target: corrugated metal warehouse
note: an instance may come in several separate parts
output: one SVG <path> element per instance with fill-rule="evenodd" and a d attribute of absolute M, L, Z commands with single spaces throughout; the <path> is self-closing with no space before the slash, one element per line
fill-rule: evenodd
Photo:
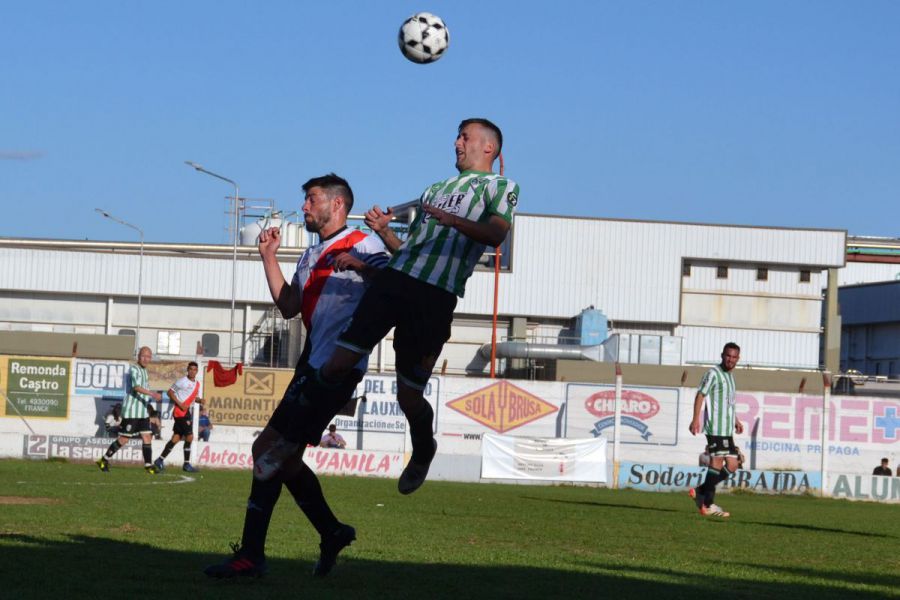
<path fill-rule="evenodd" d="M 669 347 L 680 364 L 715 364 L 724 341 L 734 340 L 743 346 L 742 363 L 762 367 L 815 369 L 821 365 L 823 289 L 836 290 L 838 269 L 844 266 L 847 246 L 845 231 L 590 219 L 517 214 L 510 243 L 499 277 L 498 339 L 537 345 L 581 345 L 575 320 L 588 306 L 603 312 L 611 339 L 620 341 L 614 357 L 625 361 L 624 342 L 643 348 Z M 0 329 L 111 334 L 140 332 L 139 345 L 149 345 L 161 359 L 184 359 L 198 355 L 227 360 L 231 316 L 232 246 L 147 243 L 142 257 L 137 243 L 0 238 Z M 283 323 L 274 313 L 260 262 L 253 246 L 240 246 L 236 265 L 234 360 L 287 366 L 296 358 L 300 322 Z M 451 340 L 438 363 L 449 374 L 482 374 L 488 362 L 479 350 L 491 341 L 494 288 L 494 268 L 486 266 L 475 272 L 459 305 Z M 373 356 L 372 369 L 393 371 L 393 355 L 388 338 Z M 300 248 L 282 248 L 282 269 L 290 280 Z M 541 377 L 528 361 L 518 362 L 532 376 Z M 664 363 L 663 353 L 640 355 Z M 512 358 L 500 366 L 516 367 Z"/>

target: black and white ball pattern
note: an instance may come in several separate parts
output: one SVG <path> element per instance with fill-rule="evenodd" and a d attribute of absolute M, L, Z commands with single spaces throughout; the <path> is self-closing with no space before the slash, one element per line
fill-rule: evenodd
<path fill-rule="evenodd" d="M 406 19 L 400 28 L 398 38 L 399 47 L 404 56 L 411 61 L 420 64 L 433 62 L 439 59 L 449 46 L 449 31 L 441 18 L 426 12 L 420 12 Z"/>

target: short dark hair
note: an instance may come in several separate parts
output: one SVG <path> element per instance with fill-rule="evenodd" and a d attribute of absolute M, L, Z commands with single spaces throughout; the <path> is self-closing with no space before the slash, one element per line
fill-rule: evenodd
<path fill-rule="evenodd" d="M 882 463 L 889 462 L 889 459 L 886 457 L 882 458 L 881 461 Z"/>
<path fill-rule="evenodd" d="M 189 368 L 193 366 L 199 369 L 199 367 L 198 363 L 194 361 L 190 361 L 187 366 Z"/>
<path fill-rule="evenodd" d="M 467 126 L 471 124 L 476 124 L 486 128 L 492 132 L 497 137 L 497 150 L 494 159 L 498 156 L 502 150 L 503 140 L 503 136 L 499 127 L 489 120 L 484 118 L 470 118 L 462 121 L 458 128 L 458 132 L 460 132 Z"/>
<path fill-rule="evenodd" d="M 319 187 L 324 189 L 330 198 L 340 195 L 344 198 L 346 213 L 349 213 L 352 208 L 354 200 L 352 189 L 347 181 L 339 176 L 332 172 L 322 176 L 312 178 L 303 184 L 302 188 L 305 194 L 313 187 Z"/>
<path fill-rule="evenodd" d="M 727 350 L 731 349 L 736 350 L 739 354 L 740 350 L 740 346 L 733 342 L 727 342 L 723 348 L 723 355 Z"/>

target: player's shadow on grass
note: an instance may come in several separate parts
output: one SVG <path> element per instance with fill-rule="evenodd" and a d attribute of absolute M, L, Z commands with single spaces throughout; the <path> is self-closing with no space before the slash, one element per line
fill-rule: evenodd
<path fill-rule="evenodd" d="M 860 531 L 836 528 L 830 528 L 811 525 L 754 521 L 736 520 L 734 522 L 740 525 L 754 525 L 817 532 L 877 538 L 892 538 L 896 536 L 888 534 L 876 532 Z"/>
<path fill-rule="evenodd" d="M 542 498 L 530 496 L 522 496 L 522 500 L 532 500 L 542 502 L 550 502 L 574 505 L 591 506 L 601 508 L 619 508 L 623 509 L 671 513 L 678 512 L 684 512 L 675 509 L 658 507 L 644 506 L 623 503 L 573 500 L 567 500 L 552 498 Z"/>
<path fill-rule="evenodd" d="M 714 564 L 748 566 L 767 571 L 773 571 L 788 574 L 795 576 L 810 577 L 818 579 L 857 585 L 878 585 L 900 591 L 900 576 L 884 570 L 876 573 L 851 573 L 844 571 L 839 571 L 780 565 L 769 565 L 723 560 L 711 560 Z"/>
<path fill-rule="evenodd" d="M 541 598 L 677 598 L 718 597 L 726 589 L 730 598 L 782 597 L 826 599 L 851 597 L 846 588 L 837 590 L 828 578 L 835 574 L 810 569 L 805 573 L 813 582 L 768 582 L 750 578 L 731 578 L 721 573 L 713 577 L 693 571 L 614 563 L 585 563 L 573 558 L 570 569 L 528 567 L 490 562 L 480 565 L 392 562 L 388 556 L 378 560 L 360 557 L 365 547 L 351 548 L 328 578 L 313 578 L 309 554 L 295 560 L 279 559 L 269 560 L 269 575 L 259 580 L 211 581 L 201 572 L 204 566 L 222 560 L 222 555 L 156 548 L 140 542 L 80 536 L 57 539 L 39 538 L 16 532 L 0 536 L 0 595 L 7 598 L 100 598 L 112 595 L 145 598 L 214 597 L 218 600 L 290 597 L 376 599 L 413 598 Z M 896 584 L 896 577 L 865 578 L 870 583 Z M 180 543 L 187 548 L 195 544 L 187 536 Z"/>

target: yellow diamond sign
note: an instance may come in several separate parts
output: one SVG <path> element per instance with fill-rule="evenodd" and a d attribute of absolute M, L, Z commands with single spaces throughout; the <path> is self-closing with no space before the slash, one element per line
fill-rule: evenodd
<path fill-rule="evenodd" d="M 458 398 L 448 403 L 447 406 L 466 416 L 499 433 L 503 433 L 556 412 L 557 407 L 506 381 L 501 381 Z"/>

